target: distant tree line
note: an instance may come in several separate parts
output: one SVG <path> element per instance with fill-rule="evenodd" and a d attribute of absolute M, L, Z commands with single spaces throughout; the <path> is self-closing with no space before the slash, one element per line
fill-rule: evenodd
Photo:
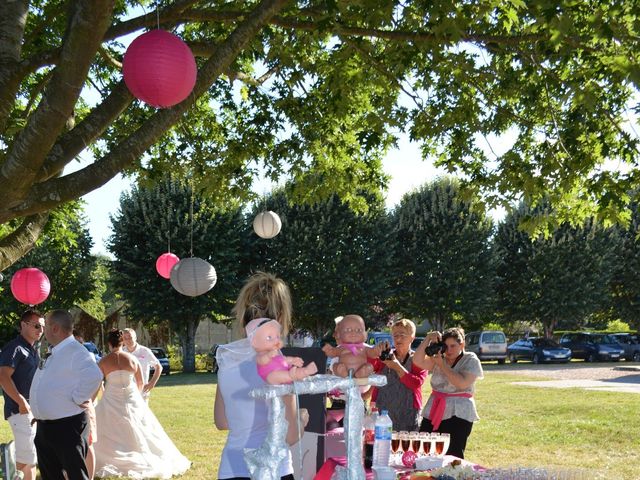
<path fill-rule="evenodd" d="M 369 328 L 382 328 L 396 318 L 407 317 L 440 329 L 459 324 L 470 330 L 490 324 L 512 330 L 522 322 L 551 336 L 555 329 L 602 328 L 610 321 L 620 319 L 636 329 L 640 328 L 640 265 L 638 208 L 634 206 L 629 227 L 606 227 L 592 220 L 576 227 L 565 222 L 554 226 L 546 236 L 532 238 L 523 227 L 531 219 L 546 214 L 544 203 L 533 211 L 524 203 L 515 207 L 497 224 L 482 210 L 482 203 L 461 193 L 457 180 L 441 178 L 405 195 L 394 209 L 387 213 L 381 197 L 368 196 L 368 211 L 356 214 L 335 195 L 317 203 L 293 203 L 286 187 L 276 190 L 252 206 L 237 204 L 214 205 L 184 180 L 168 179 L 152 185 L 140 185 L 121 197 L 119 212 L 112 218 L 113 230 L 108 247 L 114 258 L 110 265 L 109 286 L 125 303 L 128 316 L 149 326 L 168 320 L 182 345 L 185 371 L 195 369 L 195 330 L 204 318 L 229 323 L 231 307 L 244 280 L 255 270 L 269 271 L 285 279 L 293 292 L 295 326 L 321 337 L 332 330 L 335 317 L 354 312 L 364 316 Z M 193 255 L 205 259 L 215 267 L 219 278 L 211 292 L 196 298 L 184 297 L 155 272 L 155 259 L 169 249 L 182 258 Z M 258 237 L 251 228 L 253 217 L 262 210 L 275 210 L 282 220 L 282 232 L 269 241 Z M 69 292 L 70 303 L 97 302 L 89 293 L 83 297 Z"/>

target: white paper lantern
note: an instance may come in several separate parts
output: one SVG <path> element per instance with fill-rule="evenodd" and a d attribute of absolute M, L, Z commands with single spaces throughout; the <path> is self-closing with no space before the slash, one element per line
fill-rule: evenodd
<path fill-rule="evenodd" d="M 174 265 L 170 273 L 170 282 L 174 289 L 183 295 L 195 297 L 203 294 L 212 289 L 216 282 L 217 278 L 216 272 L 214 267 L 203 259 L 195 257 L 182 259 Z"/>
<path fill-rule="evenodd" d="M 269 239 L 274 237 L 279 234 L 282 224 L 280 217 L 274 211 L 265 211 L 258 214 L 253 221 L 253 228 L 256 234 L 262 238 Z"/>

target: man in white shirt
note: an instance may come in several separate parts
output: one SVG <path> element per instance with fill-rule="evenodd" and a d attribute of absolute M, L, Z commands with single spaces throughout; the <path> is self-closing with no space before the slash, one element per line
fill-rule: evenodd
<path fill-rule="evenodd" d="M 144 385 L 142 393 L 143 397 L 147 402 L 151 391 L 155 386 L 160 377 L 162 370 L 161 364 L 150 349 L 137 343 L 137 336 L 135 330 L 127 327 L 123 332 L 124 351 L 128 352 L 137 358 L 140 363 L 143 377 Z M 154 374 L 150 381 L 149 377 L 150 375 L 150 370 L 153 365 L 154 370 Z"/>
<path fill-rule="evenodd" d="M 62 310 L 54 310 L 46 315 L 45 322 L 44 335 L 51 347 L 51 354 L 35 373 L 30 390 L 30 399 L 31 409 L 37 422 L 37 430 L 35 440 L 39 469 L 43 480 L 89 480 L 85 461 L 89 431 L 89 425 L 85 410 L 88 403 L 98 388 L 103 376 L 92 355 L 86 348 L 75 340 L 72 334 L 73 320 L 69 312 Z"/>

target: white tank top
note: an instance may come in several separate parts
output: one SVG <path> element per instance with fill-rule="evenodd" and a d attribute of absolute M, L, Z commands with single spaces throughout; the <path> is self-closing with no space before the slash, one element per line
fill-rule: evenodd
<path fill-rule="evenodd" d="M 222 453 L 218 474 L 219 479 L 250 476 L 244 460 L 243 453 L 244 448 L 258 448 L 266 437 L 268 426 L 268 403 L 264 400 L 251 398 L 248 393 L 253 389 L 266 384 L 258 375 L 255 360 L 249 360 L 230 368 L 220 368 L 218 375 L 218 384 L 225 406 L 225 412 L 229 427 L 228 437 Z M 280 477 L 293 473 L 291 454 L 289 450 L 287 458 L 280 463 Z"/>

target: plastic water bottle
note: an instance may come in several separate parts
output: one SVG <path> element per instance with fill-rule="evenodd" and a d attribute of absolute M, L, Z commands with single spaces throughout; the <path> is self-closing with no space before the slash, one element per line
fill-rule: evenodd
<path fill-rule="evenodd" d="M 373 451 L 375 436 L 375 427 L 378 416 L 378 412 L 375 407 L 371 409 L 371 413 L 365 417 L 363 424 L 364 435 L 363 436 L 363 451 L 365 468 L 371 468 L 373 464 Z"/>
<path fill-rule="evenodd" d="M 373 452 L 373 467 L 380 466 L 389 466 L 389 462 L 391 449 L 391 444 L 393 425 L 391 420 L 386 410 L 382 410 L 375 423 L 375 436 Z"/>

